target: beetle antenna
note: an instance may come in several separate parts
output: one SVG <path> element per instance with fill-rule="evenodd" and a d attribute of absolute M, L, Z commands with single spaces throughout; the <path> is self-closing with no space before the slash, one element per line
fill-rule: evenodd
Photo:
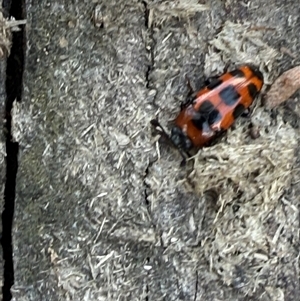
<path fill-rule="evenodd" d="M 181 148 L 178 147 L 173 141 L 170 137 L 170 136 L 159 122 L 157 119 L 154 119 L 150 121 L 151 125 L 153 125 L 155 127 L 160 129 L 162 134 L 167 138 L 178 151 L 183 159 L 180 164 L 180 166 L 185 166 L 186 162 L 186 158 L 187 159 L 184 153 Z M 186 151 L 186 155 L 190 157 L 190 154 L 187 152 Z"/>

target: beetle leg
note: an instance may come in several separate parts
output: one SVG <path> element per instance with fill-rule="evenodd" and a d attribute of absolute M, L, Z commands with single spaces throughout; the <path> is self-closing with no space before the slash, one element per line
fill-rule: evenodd
<path fill-rule="evenodd" d="M 212 76 L 206 79 L 205 80 L 204 82 L 205 86 L 208 86 L 212 84 L 218 80 L 219 78 L 219 76 Z"/>
<path fill-rule="evenodd" d="M 222 74 L 217 74 L 219 75 L 212 76 L 206 79 L 204 82 L 206 86 L 213 84 L 217 82 L 219 82 L 220 77 Z M 230 62 L 227 62 L 224 67 L 223 71 L 223 75 L 224 74 L 227 73 L 230 65 Z"/>
<path fill-rule="evenodd" d="M 154 119 L 149 122 L 153 125 L 153 126 L 160 129 L 161 130 L 161 134 L 167 138 L 167 140 L 171 142 L 173 146 L 177 149 L 183 159 L 180 165 L 180 166 L 184 166 L 186 162 L 186 156 L 191 157 L 191 156 L 188 151 L 184 151 L 176 145 L 174 143 L 170 137 L 170 136 L 159 122 L 157 119 Z"/>
<path fill-rule="evenodd" d="M 188 94 L 192 95 L 193 94 L 196 92 L 196 88 L 195 86 L 187 75 L 185 75 L 185 77 L 189 91 L 189 92 Z"/>
<path fill-rule="evenodd" d="M 248 118 L 251 116 L 252 112 L 253 111 L 249 108 L 245 110 L 241 115 L 241 117 Z"/>
<path fill-rule="evenodd" d="M 230 65 L 231 64 L 229 60 L 225 65 L 223 71 L 223 73 L 227 73 Z"/>
<path fill-rule="evenodd" d="M 187 81 L 188 90 L 189 90 L 187 95 L 186 100 L 181 103 L 181 110 L 185 108 L 191 104 L 192 104 L 195 98 L 196 94 L 197 93 L 195 88 L 191 81 L 187 75 L 185 75 L 186 83 Z"/>
<path fill-rule="evenodd" d="M 215 131 L 215 136 L 213 140 L 208 144 L 208 146 L 212 146 L 220 142 L 226 135 L 227 131 L 225 130 L 217 130 L 219 131 Z"/>
<path fill-rule="evenodd" d="M 181 101 L 180 108 L 182 110 L 187 107 L 191 104 L 192 104 L 195 99 L 195 95 L 189 95 L 191 96 L 187 96 L 186 100 L 182 102 Z"/>

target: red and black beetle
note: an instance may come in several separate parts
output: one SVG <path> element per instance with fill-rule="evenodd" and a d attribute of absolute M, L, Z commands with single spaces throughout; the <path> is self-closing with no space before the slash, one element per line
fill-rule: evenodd
<path fill-rule="evenodd" d="M 262 88 L 263 84 L 263 74 L 256 68 L 249 65 L 245 65 L 235 70 L 225 73 L 219 77 L 211 79 L 209 84 L 196 93 L 188 100 L 175 120 L 175 124 L 171 131 L 170 139 L 175 146 L 180 150 L 187 152 L 193 147 L 201 147 L 207 145 L 219 133 L 228 129 L 240 115 L 248 109 Z M 155 126 L 160 127 L 164 134 L 167 135 L 156 119 L 150 122 Z"/>

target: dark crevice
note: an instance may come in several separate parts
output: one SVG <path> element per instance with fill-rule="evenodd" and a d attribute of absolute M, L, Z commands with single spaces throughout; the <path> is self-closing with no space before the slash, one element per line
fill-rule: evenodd
<path fill-rule="evenodd" d="M 146 1 L 142 1 L 143 6 L 144 4 L 145 11 L 144 9 L 145 21 L 145 27 L 148 28 L 149 26 L 149 12 L 148 5 Z"/>
<path fill-rule="evenodd" d="M 144 191 L 145 204 L 148 212 L 149 217 L 151 218 L 151 208 L 150 210 L 151 204 L 148 199 L 148 197 L 150 194 L 151 187 L 146 183 L 146 178 L 148 177 L 149 169 L 152 165 L 152 163 L 149 163 L 147 167 L 145 172 L 144 183 L 145 190 Z M 149 285 L 147 280 L 145 290 L 146 295 L 144 301 L 149 301 Z M 150 257 L 147 257 L 146 259 L 146 263 L 149 264 L 150 264 Z M 156 226 L 151 219 L 151 222 L 154 229 L 156 229 Z"/>
<path fill-rule="evenodd" d="M 196 277 L 195 284 L 195 288 L 194 301 L 198 300 L 197 299 L 198 291 L 198 271 L 196 271 Z"/>
<path fill-rule="evenodd" d="M 14 283 L 13 251 L 12 244 L 12 225 L 14 212 L 16 177 L 18 166 L 18 151 L 19 147 L 18 143 L 12 141 L 11 125 L 12 121 L 11 112 L 14 101 L 21 101 L 23 72 L 24 67 L 25 31 L 24 26 L 20 26 L 21 31 L 13 32 L 11 52 L 7 60 L 6 77 L 6 94 L 5 115 L 6 123 L 4 126 L 4 133 L 6 141 L 6 178 L 4 194 L 4 209 L 2 215 L 2 233 L 1 244 L 3 249 L 4 269 L 4 281 L 2 290 L 3 296 L 3 300 L 7 301 L 12 299 L 11 288 Z M 21 20 L 24 19 L 25 0 L 4 0 L 3 5 L 7 17 L 13 17 L 17 20 Z"/>
<path fill-rule="evenodd" d="M 153 52 L 155 41 L 154 43 L 153 33 L 154 35 L 152 24 L 150 24 L 149 19 L 150 11 L 148 5 L 146 1 L 141 1 L 144 7 L 144 14 L 145 26 L 148 33 L 147 38 L 145 42 L 145 47 L 148 54 L 149 61 L 146 70 L 145 74 L 146 88 L 151 90 L 151 81 L 150 77 L 154 67 L 154 50 Z M 152 217 L 151 208 L 151 202 L 148 198 L 152 191 L 151 187 L 146 181 L 149 175 L 150 170 L 152 166 L 157 159 L 156 160 L 150 161 L 145 171 L 144 184 L 145 189 L 144 194 L 145 203 L 152 226 L 155 232 L 157 232 L 157 226 L 154 221 Z M 145 289 L 146 295 L 143 301 L 151 301 L 149 282 L 147 280 Z M 151 261 L 151 257 L 147 257 L 146 261 L 149 265 Z M 159 234 L 161 245 L 163 245 L 162 238 Z M 155 96 L 152 104 L 155 105 Z"/>
<path fill-rule="evenodd" d="M 148 40 L 146 43 L 146 49 L 149 53 L 149 61 L 150 61 L 146 71 L 145 77 L 146 81 L 146 86 L 149 90 L 150 86 L 150 75 L 153 69 L 154 63 L 154 54 L 153 49 L 154 45 L 153 30 L 152 24 L 149 23 L 149 17 L 150 11 L 148 7 L 148 5 L 146 1 L 142 1 L 142 3 L 144 6 L 144 12 L 145 26 L 148 30 Z"/>
<path fill-rule="evenodd" d="M 146 287 L 146 292 L 145 301 L 149 301 L 149 285 L 147 282 Z M 150 257 L 147 257 L 147 262 L 149 265 L 150 261 Z"/>
<path fill-rule="evenodd" d="M 153 35 L 153 30 L 152 26 L 149 22 L 149 17 L 150 11 L 148 5 L 146 1 L 141 1 L 141 2 L 144 7 L 144 12 L 145 26 L 148 32 L 148 37 L 145 43 L 146 50 L 149 52 L 149 60 L 150 62 L 148 66 L 145 74 L 146 88 L 150 90 L 150 74 L 152 71 L 154 64 L 154 59 L 153 46 L 154 42 Z M 147 167 L 145 171 L 144 183 L 145 187 L 145 203 L 150 217 L 150 209 L 151 205 L 148 199 L 151 189 L 150 187 L 145 181 L 148 176 L 149 170 L 154 162 L 150 162 Z"/>
<path fill-rule="evenodd" d="M 150 65 L 146 67 L 148 68 L 147 69 L 145 77 L 146 79 L 146 87 L 148 90 L 149 86 L 149 75 L 151 71 L 151 69 L 152 69 Z"/>
<path fill-rule="evenodd" d="M 150 213 L 150 205 L 151 205 L 148 199 L 148 197 L 151 193 L 151 189 L 150 185 L 147 184 L 146 181 L 147 178 L 149 173 L 149 169 L 150 169 L 153 163 L 149 163 L 145 171 L 144 183 L 145 191 L 144 189 L 145 204 L 147 208 L 149 215 Z"/>

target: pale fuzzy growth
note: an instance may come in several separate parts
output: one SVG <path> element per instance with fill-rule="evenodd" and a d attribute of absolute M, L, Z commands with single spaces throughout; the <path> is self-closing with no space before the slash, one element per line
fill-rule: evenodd
<path fill-rule="evenodd" d="M 297 66 L 285 72 L 277 78 L 266 95 L 265 103 L 268 108 L 273 108 L 288 100 L 299 88 L 300 90 L 300 66 Z"/>
<path fill-rule="evenodd" d="M 267 232 L 270 227 L 265 225 L 272 214 L 278 217 L 278 223 L 282 223 L 282 210 L 280 201 L 285 189 L 289 187 L 292 176 L 292 171 L 295 158 L 294 153 L 297 146 L 297 136 L 295 130 L 278 118 L 276 126 L 272 126 L 269 114 L 258 108 L 254 114 L 252 122 L 260 128 L 260 138 L 252 140 L 249 136 L 248 129 L 240 125 L 235 129 L 227 133 L 227 138 L 213 146 L 201 149 L 195 157 L 194 170 L 190 176 L 198 194 L 204 195 L 207 190 L 212 189 L 217 192 L 217 211 L 215 215 L 213 235 L 207 238 L 203 244 L 211 269 L 217 272 L 225 283 L 240 288 L 244 288 L 246 294 L 251 295 L 261 284 L 265 285 L 265 277 L 269 270 L 275 269 L 274 265 L 289 252 L 282 241 L 278 239 L 278 232 L 284 227 L 292 227 L 294 219 L 291 215 L 273 237 Z M 238 208 L 235 213 L 233 208 Z"/>
<path fill-rule="evenodd" d="M 233 62 L 237 65 L 240 64 L 251 63 L 259 67 L 263 66 L 267 68 L 270 73 L 275 60 L 278 56 L 278 52 L 269 46 L 263 41 L 263 35 L 272 28 L 256 27 L 247 22 L 240 24 L 226 21 L 221 31 L 214 39 L 210 41 L 210 45 L 214 48 L 218 49 L 221 52 L 217 53 L 209 48 L 209 52 L 206 56 L 205 73 L 208 76 L 215 72 L 222 72 L 226 62 Z M 267 73 L 264 73 L 264 79 L 265 83 L 269 81 Z"/>
<path fill-rule="evenodd" d="M 205 4 L 200 4 L 198 0 L 177 0 L 173 1 L 156 1 L 152 3 L 147 4 L 152 8 L 154 8 L 164 13 L 171 14 L 179 16 L 180 15 L 193 15 L 197 13 L 197 12 L 201 12 L 209 9 L 209 6 Z"/>
<path fill-rule="evenodd" d="M 9 20 L 5 19 L 1 10 L 0 12 L 0 59 L 2 59 L 8 57 L 10 53 L 12 35 L 12 31 L 16 31 L 20 30 L 18 26 L 23 25 L 27 22 L 25 20 L 21 20 L 17 21 L 12 18 Z"/>
<path fill-rule="evenodd" d="M 27 118 L 23 115 L 25 115 L 22 110 L 22 105 L 20 102 L 14 101 L 13 104 L 11 112 L 12 118 L 11 130 L 12 138 L 13 142 L 20 142 L 24 134 L 25 125 L 30 122 L 30 118 L 28 116 Z"/>
<path fill-rule="evenodd" d="M 0 43 L 0 58 L 6 58 L 10 53 L 11 43 L 11 39 L 12 37 L 10 28 L 7 25 L 7 21 L 4 17 L 2 12 L 0 10 L 0 34 L 1 38 Z"/>
<path fill-rule="evenodd" d="M 175 1 L 156 1 L 152 2 L 144 1 L 148 3 L 149 13 L 149 18 L 148 27 L 150 27 L 154 24 L 156 25 L 161 24 L 173 17 L 184 18 L 194 15 L 199 12 L 205 11 L 209 9 L 209 5 L 201 4 L 196 0 L 177 0 Z"/>

